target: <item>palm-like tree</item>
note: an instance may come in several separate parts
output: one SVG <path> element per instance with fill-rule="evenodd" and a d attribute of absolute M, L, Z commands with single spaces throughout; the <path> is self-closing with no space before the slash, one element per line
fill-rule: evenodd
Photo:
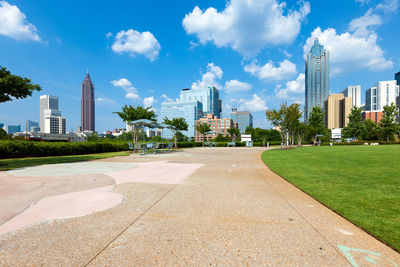
<path fill-rule="evenodd" d="M 197 125 L 196 126 L 196 130 L 200 133 L 201 133 L 203 137 L 203 141 L 202 145 L 204 148 L 204 139 L 206 138 L 204 138 L 207 132 L 211 131 L 211 130 L 210 126 L 206 123 L 201 123 Z"/>
<path fill-rule="evenodd" d="M 177 118 L 169 119 L 165 117 L 163 123 L 169 125 L 169 127 L 168 128 L 172 130 L 174 134 L 174 143 L 176 149 L 177 147 L 177 134 L 181 131 L 187 131 L 188 129 L 188 125 L 185 119 L 183 118 Z"/>
<path fill-rule="evenodd" d="M 142 133 L 143 127 L 147 126 L 151 126 L 150 125 L 149 123 L 145 123 L 147 119 L 150 122 L 155 122 L 156 120 L 156 115 L 154 111 L 153 111 L 151 107 L 143 108 L 144 107 L 138 105 L 136 108 L 134 106 L 128 105 L 130 106 L 126 105 L 122 107 L 122 111 L 120 112 L 113 112 L 113 114 L 117 114 L 123 121 L 130 125 L 134 125 L 134 127 L 132 133 L 132 138 L 135 143 L 137 142 L 140 135 Z M 138 124 L 131 123 L 139 120 L 144 120 L 140 123 L 136 123 Z"/>
<path fill-rule="evenodd" d="M 227 129 L 227 131 L 230 135 L 232 139 L 232 142 L 235 142 L 237 137 L 241 136 L 240 135 L 240 130 L 236 128 L 231 128 Z"/>

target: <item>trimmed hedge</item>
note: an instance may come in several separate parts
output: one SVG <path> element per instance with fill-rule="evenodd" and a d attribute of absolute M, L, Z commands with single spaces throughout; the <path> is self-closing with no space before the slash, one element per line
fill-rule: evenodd
<path fill-rule="evenodd" d="M 343 142 L 338 143 L 336 142 L 332 142 L 334 146 L 343 145 L 364 145 L 364 143 L 369 143 L 367 144 L 374 143 L 378 143 L 381 145 L 399 144 L 400 144 L 400 141 L 381 141 L 383 140 L 377 141 L 364 141 L 360 140 L 362 141 Z M 325 142 L 320 144 L 322 145 L 320 146 L 329 146 L 330 144 L 330 142 Z"/>
<path fill-rule="evenodd" d="M 13 141 L 0 141 L 0 158 L 10 158 L 33 157 L 58 156 L 87 154 L 111 152 L 124 151 L 130 150 L 127 142 L 32 142 L 11 140 Z"/>
<path fill-rule="evenodd" d="M 202 147 L 202 142 L 177 142 L 178 147 L 181 148 Z M 227 144 L 231 142 L 215 142 L 216 146 L 219 147 L 227 147 Z M 270 141 L 272 142 L 268 142 L 270 146 L 275 145 L 279 145 L 282 143 L 279 141 Z M 243 147 L 246 145 L 245 142 L 234 142 L 236 143 L 236 147 Z M 263 146 L 262 142 L 253 142 L 253 146 Z"/>

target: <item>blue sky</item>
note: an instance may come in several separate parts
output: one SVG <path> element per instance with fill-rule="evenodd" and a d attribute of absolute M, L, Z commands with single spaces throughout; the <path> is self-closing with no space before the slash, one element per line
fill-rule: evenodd
<path fill-rule="evenodd" d="M 283 101 L 304 103 L 304 56 L 316 36 L 330 52 L 331 64 L 330 92 L 338 93 L 348 85 L 360 84 L 363 92 L 378 81 L 394 79 L 394 74 L 400 70 L 399 27 L 400 29 L 399 0 L 293 1 L 264 0 L 198 1 L 68 1 L 32 0 L 16 1 L 0 1 L 0 64 L 16 74 L 28 77 L 42 86 L 43 90 L 26 99 L 0 104 L 0 123 L 24 125 L 26 119 L 39 121 L 39 95 L 44 94 L 58 95 L 60 108 L 67 121 L 67 130 L 75 130 L 80 124 L 80 86 L 88 68 L 95 86 L 96 104 L 96 130 L 100 132 L 124 126 L 123 122 L 111 112 L 119 111 L 124 104 L 139 105 L 151 105 L 158 112 L 163 101 L 178 98 L 180 89 L 214 85 L 218 87 L 223 101 L 223 115 L 229 116 L 230 108 L 235 107 L 253 112 L 256 126 L 267 127 L 265 108 L 277 108 Z"/>

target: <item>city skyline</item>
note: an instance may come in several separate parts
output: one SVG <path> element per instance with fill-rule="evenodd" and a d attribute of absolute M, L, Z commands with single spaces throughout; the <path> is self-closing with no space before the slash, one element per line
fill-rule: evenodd
<path fill-rule="evenodd" d="M 38 110 L 39 96 L 43 94 L 59 96 L 64 115 L 68 119 L 67 131 L 76 130 L 80 124 L 80 85 L 83 73 L 88 66 L 96 86 L 96 130 L 100 132 L 111 129 L 124 127 L 124 123 L 111 112 L 120 110 L 123 104 L 153 106 L 159 115 L 162 102 L 174 101 L 182 88 L 197 88 L 214 84 L 220 91 L 220 96 L 223 101 L 223 117 L 229 118 L 231 108 L 250 111 L 254 117 L 254 127 L 268 127 L 264 114 L 266 108 L 275 108 L 283 101 L 304 103 L 304 60 L 316 37 L 330 51 L 331 61 L 330 93 L 339 93 L 349 85 L 362 85 L 361 102 L 365 103 L 365 90 L 372 87 L 379 81 L 394 80 L 394 74 L 400 70 L 400 52 L 396 47 L 398 36 L 392 34 L 400 24 L 398 16 L 398 1 L 342 1 L 323 1 L 290 2 L 278 9 L 268 8 L 283 2 L 274 0 L 254 1 L 261 16 L 246 2 L 238 1 L 187 1 L 183 3 L 159 3 L 155 6 L 148 3 L 136 2 L 113 6 L 101 1 L 96 2 L 98 12 L 89 15 L 84 11 L 90 9 L 91 2 L 81 3 L 78 11 L 74 4 L 45 1 L 38 3 L 23 1 L 1 1 L 0 11 L 7 15 L 4 19 L 14 15 L 18 22 L 5 29 L 0 26 L 0 44 L 5 48 L 0 51 L 1 65 L 18 75 L 28 77 L 43 87 L 43 91 L 29 98 L 0 104 L 0 122 L 9 125 L 24 125 L 26 120 L 39 121 L 39 115 L 32 110 Z M 268 29 L 261 27 L 267 18 L 278 18 L 288 28 L 274 35 Z M 219 26 L 212 26 L 210 19 L 221 19 L 221 25 L 235 34 L 225 35 Z M 256 25 L 247 32 L 241 28 L 242 18 Z M 112 19 L 106 23 L 101 19 L 110 15 Z M 174 10 L 165 15 L 166 8 Z M 69 20 L 73 13 L 76 21 Z M 238 9 L 239 13 L 230 11 Z"/>

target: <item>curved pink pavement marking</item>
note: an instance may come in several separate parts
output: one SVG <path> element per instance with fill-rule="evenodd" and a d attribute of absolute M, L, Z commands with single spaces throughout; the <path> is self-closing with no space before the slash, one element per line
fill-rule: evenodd
<path fill-rule="evenodd" d="M 202 166 L 203 164 L 174 163 L 169 163 L 166 161 L 158 161 L 152 162 L 140 163 L 138 167 L 133 169 L 104 173 L 115 179 L 117 185 L 120 184 L 132 182 L 145 183 L 172 184 L 176 184 L 180 183 L 192 173 Z"/>
<path fill-rule="evenodd" d="M 83 216 L 96 212 L 106 210 L 119 204 L 123 201 L 123 196 L 112 192 L 114 185 L 102 187 L 43 198 L 4 224 L 0 226 L 0 235 L 6 233 L 43 221 L 51 219 L 56 219 L 69 218 Z M 176 184 L 180 183 L 192 173 L 204 164 L 170 163 L 163 161 L 154 162 L 140 163 L 138 167 L 131 169 L 105 173 L 115 180 L 115 184 L 119 184 L 135 182 L 144 183 Z"/>
<path fill-rule="evenodd" d="M 7 222 L 0 227 L 0 235 L 39 222 L 50 219 L 56 219 L 76 217 L 82 216 L 96 212 L 105 210 L 117 205 L 122 202 L 124 196 L 111 192 L 114 186 L 114 185 L 109 186 L 86 190 L 65 194 L 43 198 L 24 211 Z"/>

